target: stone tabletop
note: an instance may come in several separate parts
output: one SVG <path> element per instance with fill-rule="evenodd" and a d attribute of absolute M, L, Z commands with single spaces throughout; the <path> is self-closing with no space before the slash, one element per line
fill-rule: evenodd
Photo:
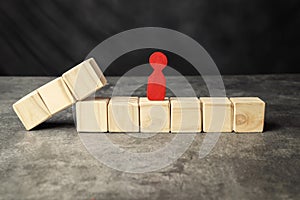
<path fill-rule="evenodd" d="M 300 108 L 300 74 L 286 74 L 282 75 L 223 76 L 227 96 L 258 96 L 266 102 L 265 132 L 261 133 L 248 133 L 242 134 L 222 133 L 212 151 L 205 158 L 199 158 L 199 149 L 207 133 L 201 133 L 197 134 L 192 144 L 180 158 L 170 165 L 157 171 L 145 173 L 128 173 L 109 168 L 93 157 L 86 149 L 76 131 L 71 108 L 60 113 L 31 131 L 26 131 L 12 110 L 12 104 L 20 98 L 43 84 L 55 78 L 53 77 L 0 77 L 0 199 L 128 199 L 300 199 Z M 107 134 L 108 138 L 123 149 L 133 151 L 151 151 L 170 141 L 175 134 L 158 134 L 154 137 L 142 139 L 121 134 Z M 147 82 L 145 77 L 126 77 L 122 83 L 124 89 L 120 90 L 118 94 L 127 95 L 134 91 L 132 95 L 145 96 L 145 85 L 136 88 L 136 86 Z M 198 77 L 186 77 L 198 96 L 209 96 L 206 86 L 202 79 Z M 108 77 L 109 85 L 96 94 L 99 96 L 111 96 L 119 77 Z M 167 77 L 167 86 L 174 86 L 184 92 L 186 86 L 178 77 Z M 174 95 L 172 91 L 167 90 L 168 97 Z"/>

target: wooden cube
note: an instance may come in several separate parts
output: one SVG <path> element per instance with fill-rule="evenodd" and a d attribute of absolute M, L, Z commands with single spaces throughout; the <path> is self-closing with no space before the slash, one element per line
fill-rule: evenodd
<path fill-rule="evenodd" d="M 94 99 L 89 99 L 82 101 L 78 101 L 76 104 L 76 127 L 78 132 L 107 132 L 108 130 L 107 124 L 108 122 L 108 114 L 107 107 L 109 100 L 108 98 L 96 98 Z"/>
<path fill-rule="evenodd" d="M 232 132 L 233 128 L 233 111 L 231 102 L 228 98 L 224 97 L 204 97 L 200 98 L 202 110 L 203 118 L 203 131 L 206 132 Z"/>
<path fill-rule="evenodd" d="M 60 77 L 53 80 L 39 88 L 37 90 L 48 109 L 52 115 L 72 105 L 75 101 L 71 93 L 61 77 Z"/>
<path fill-rule="evenodd" d="M 138 97 L 112 97 L 109 102 L 108 109 L 108 122 L 109 132 L 139 132 L 139 112 Z"/>
<path fill-rule="evenodd" d="M 92 58 L 83 62 L 66 72 L 62 75 L 63 79 L 72 93 L 76 100 L 82 100 L 84 99 L 105 85 L 107 81 L 106 80 L 104 76 L 96 62 L 93 58 Z"/>
<path fill-rule="evenodd" d="M 26 129 L 27 130 L 29 130 L 33 128 L 39 124 L 45 121 L 52 116 L 51 115 L 51 114 L 40 96 L 37 91 L 33 91 L 19 100 L 14 104 L 13 103 L 13 108 L 15 112 L 16 113 Z"/>
<path fill-rule="evenodd" d="M 262 132 L 263 130 L 264 125 L 265 107 L 265 102 L 260 99 L 261 98 L 255 97 L 233 97 L 235 98 L 230 98 L 234 106 L 234 117 L 233 130 L 236 132 Z"/>
<path fill-rule="evenodd" d="M 169 132 L 170 130 L 170 105 L 169 100 L 167 97 L 165 100 L 161 101 L 151 101 L 146 97 L 141 97 L 139 102 L 140 108 L 140 122 L 141 132 Z"/>
<path fill-rule="evenodd" d="M 202 129 L 201 124 L 201 115 L 200 102 L 198 98 L 194 97 L 172 97 L 170 98 L 171 112 L 171 132 L 201 132 Z"/>

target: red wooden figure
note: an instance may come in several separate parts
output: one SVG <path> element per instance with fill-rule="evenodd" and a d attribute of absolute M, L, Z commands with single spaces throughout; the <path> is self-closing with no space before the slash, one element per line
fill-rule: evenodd
<path fill-rule="evenodd" d="M 153 73 L 149 76 L 148 80 L 147 91 L 147 96 L 149 100 L 164 100 L 166 92 L 166 80 L 164 75 L 162 71 L 166 66 L 168 61 L 166 56 L 161 52 L 155 52 L 149 57 L 149 62 L 153 69 L 154 69 Z"/>

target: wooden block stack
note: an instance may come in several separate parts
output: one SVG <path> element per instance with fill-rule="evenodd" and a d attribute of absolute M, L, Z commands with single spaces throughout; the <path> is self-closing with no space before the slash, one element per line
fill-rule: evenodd
<path fill-rule="evenodd" d="M 262 132 L 263 130 L 264 124 L 265 108 L 265 104 L 260 98 L 256 97 L 236 97 L 234 98 L 230 98 L 230 99 L 234 106 L 234 117 L 233 130 L 236 132 Z"/>
<path fill-rule="evenodd" d="M 203 131 L 206 132 L 232 132 L 232 123 L 233 119 L 232 110 L 232 106 L 231 102 L 228 98 L 220 97 L 203 97 L 201 98 L 200 98 L 203 115 Z"/>
<path fill-rule="evenodd" d="M 84 101 L 78 101 L 76 104 L 76 123 L 77 131 L 80 132 L 107 132 L 108 128 L 107 126 L 108 122 L 108 112 L 107 108 L 109 100 L 108 98 L 97 98 L 93 99 L 89 99 Z"/>
<path fill-rule="evenodd" d="M 13 105 L 14 110 L 27 130 L 31 129 L 48 119 L 53 115 L 70 106 L 76 102 L 76 127 L 79 132 L 168 132 L 176 133 L 183 132 L 227 132 L 262 132 L 264 127 L 265 107 L 265 103 L 257 97 L 233 97 L 229 99 L 226 97 L 201 97 L 200 100 L 195 97 L 173 97 L 160 101 L 151 101 L 144 97 L 127 97 L 95 98 L 86 98 L 106 84 L 106 80 L 95 60 L 91 58 L 74 67 L 62 75 L 37 89 L 22 98 Z"/>
<path fill-rule="evenodd" d="M 108 111 L 108 122 L 109 132 L 139 132 L 139 101 L 138 97 L 112 97 L 110 101 L 109 100 Z"/>
<path fill-rule="evenodd" d="M 92 58 L 85 61 L 66 72 L 62 75 L 62 77 L 65 82 L 76 99 L 77 100 L 83 100 L 97 90 L 103 87 L 107 82 L 104 76 L 96 62 L 93 58 Z"/>
<path fill-rule="evenodd" d="M 140 100 L 140 124 L 141 132 L 169 132 L 170 130 L 170 105 L 169 100 L 167 97 L 165 100 L 161 101 L 153 101 L 147 100 L 149 99 L 145 97 L 141 97 Z"/>
<path fill-rule="evenodd" d="M 33 91 L 18 101 L 13 105 L 13 108 L 15 112 L 16 113 L 26 129 L 26 130 L 30 130 L 31 129 L 50 118 L 52 116 L 50 112 L 43 101 L 41 97 L 37 91 Z"/>
<path fill-rule="evenodd" d="M 85 101 L 81 101 L 76 104 L 77 109 L 77 113 L 84 111 L 85 114 L 77 114 L 77 127 L 78 131 L 87 131 L 90 126 L 89 132 L 139 132 L 140 125 L 140 132 L 170 132 L 174 133 L 197 132 L 201 132 L 203 127 L 203 132 L 233 132 L 262 132 L 263 128 L 265 107 L 265 103 L 257 97 L 240 98 L 236 98 L 216 97 L 203 97 L 199 99 L 195 97 L 176 97 L 167 98 L 163 101 L 151 101 L 144 97 L 112 97 L 108 104 L 108 115 L 102 114 L 106 112 L 105 102 L 102 107 L 91 107 L 91 111 L 87 108 L 77 108 Z M 85 119 L 92 119 L 96 112 L 98 117 L 102 113 L 98 123 L 105 123 L 107 118 L 108 128 L 98 129 L 92 129 L 95 123 Z M 89 104 L 93 105 L 91 100 L 87 100 Z M 80 128 L 79 124 L 86 129 Z M 85 118 L 82 121 L 79 117 Z M 99 100 L 93 100 L 96 102 Z"/>
<path fill-rule="evenodd" d="M 23 124 L 28 131 L 48 119 L 53 115 L 66 108 L 72 105 L 77 100 L 81 100 L 87 97 L 97 90 L 104 86 L 106 84 L 106 80 L 100 69 L 93 58 L 92 58 L 85 61 L 66 72 L 63 76 L 55 79 L 27 95 L 18 101 L 12 106 L 14 110 Z"/>
<path fill-rule="evenodd" d="M 170 98 L 171 110 L 171 132 L 199 132 L 203 131 L 201 126 L 202 124 L 201 115 L 200 102 L 198 98 L 194 97 L 184 97 L 178 98 L 172 97 Z"/>
<path fill-rule="evenodd" d="M 53 115 L 62 110 L 72 105 L 75 101 L 71 93 L 61 77 L 60 77 L 53 80 L 37 89 L 37 91 L 43 100 L 46 106 L 52 115 Z"/>

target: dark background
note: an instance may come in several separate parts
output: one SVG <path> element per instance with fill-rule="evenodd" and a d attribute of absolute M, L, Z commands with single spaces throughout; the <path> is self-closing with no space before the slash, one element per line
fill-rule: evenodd
<path fill-rule="evenodd" d="M 27 0 L 20 1 L 14 0 L 3 1 L 0 4 L 0 52 L 1 56 L 0 75 L 59 75 L 76 64 L 82 61 L 95 46 L 107 38 L 119 32 L 138 27 L 151 26 L 163 27 L 173 29 L 188 35 L 200 43 L 208 52 L 214 60 L 222 74 L 250 74 L 273 73 L 299 73 L 300 33 L 300 0 L 187 0 L 181 1 L 143 0 L 57 0 L 53 1 Z M 109 75 L 120 75 L 132 67 L 147 62 L 148 56 L 153 50 L 146 49 L 129 53 L 116 60 L 104 74 Z M 196 72 L 183 58 L 167 53 L 172 67 L 179 69 L 181 73 L 188 75 Z"/>

